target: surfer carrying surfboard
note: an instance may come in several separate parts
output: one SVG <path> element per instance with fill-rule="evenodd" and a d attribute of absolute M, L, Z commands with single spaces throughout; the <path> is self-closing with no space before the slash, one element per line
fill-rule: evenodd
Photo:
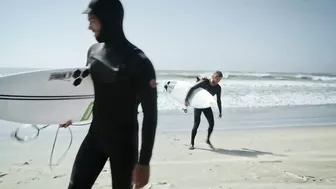
<path fill-rule="evenodd" d="M 212 96 L 216 95 L 217 97 L 217 103 L 219 110 L 219 118 L 223 117 L 222 116 L 221 95 L 221 87 L 218 83 L 222 80 L 223 75 L 221 71 L 215 71 L 212 76 L 211 79 L 202 78 L 202 79 L 197 78 L 197 84 L 192 87 L 191 87 L 186 96 L 185 101 L 185 105 L 188 106 L 189 104 L 189 98 L 194 90 L 201 87 L 202 88 L 208 91 Z M 194 149 L 194 142 L 197 132 L 197 130 L 200 124 L 201 117 L 202 111 L 208 121 L 209 125 L 207 139 L 206 138 L 206 143 L 212 148 L 214 147 L 210 141 L 210 138 L 213 131 L 214 125 L 214 116 L 211 107 L 210 107 L 202 109 L 194 108 L 194 123 L 193 128 L 191 134 L 191 142 L 189 150 L 190 149 Z"/>
<path fill-rule="evenodd" d="M 148 183 L 150 174 L 150 162 L 155 138 L 157 123 L 157 98 L 156 77 L 154 68 L 151 62 L 142 51 L 128 41 L 125 36 L 122 28 L 123 18 L 123 6 L 119 0 L 92 0 L 84 14 L 88 14 L 89 25 L 89 29 L 92 30 L 98 43 L 91 46 L 88 51 L 88 56 L 87 63 L 90 67 L 90 72 L 94 86 L 95 96 L 93 110 L 93 118 L 90 126 L 89 131 L 81 145 L 74 162 L 68 189 L 91 189 L 93 185 L 108 159 L 111 167 L 112 183 L 112 189 L 131 189 L 134 184 L 136 189 L 144 187 Z M 139 132 L 137 116 L 140 102 L 144 113 L 142 132 L 142 142 L 139 158 L 138 155 L 138 136 Z M 73 123 L 69 121 L 60 127 L 67 127 Z"/>

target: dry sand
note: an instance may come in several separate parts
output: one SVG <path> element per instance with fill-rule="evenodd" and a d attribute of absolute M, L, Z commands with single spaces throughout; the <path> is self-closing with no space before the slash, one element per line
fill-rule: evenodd
<path fill-rule="evenodd" d="M 151 165 L 151 177 L 150 182 L 146 188 L 159 189 L 171 188 L 186 189 L 226 189 L 281 188 L 285 189 L 300 188 L 318 189 L 323 188 L 336 189 L 336 127 L 293 127 L 289 128 L 276 128 L 245 130 L 214 131 L 212 141 L 216 149 L 212 151 L 204 142 L 206 132 L 199 130 L 196 140 L 196 150 L 189 150 L 190 132 L 176 132 L 158 133 Z M 75 140 L 71 150 L 63 161 L 51 171 L 48 166 L 49 157 L 53 136 L 31 142 L 27 144 L 21 144 L 11 141 L 0 143 L 1 154 L 0 161 L 0 189 L 54 189 L 67 188 L 73 160 L 80 144 L 83 136 L 75 136 Z M 98 178 L 93 188 L 100 189 L 111 188 L 111 180 L 108 162 Z M 56 159 L 67 147 L 68 138 L 60 137 L 55 154 Z"/>

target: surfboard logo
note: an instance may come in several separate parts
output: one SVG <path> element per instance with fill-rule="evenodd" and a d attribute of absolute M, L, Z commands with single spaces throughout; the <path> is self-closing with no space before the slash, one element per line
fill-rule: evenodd
<path fill-rule="evenodd" d="M 52 80 L 66 80 L 70 79 L 72 75 L 72 71 L 67 71 L 69 72 L 57 72 L 51 73 L 49 77 L 49 81 Z"/>
<path fill-rule="evenodd" d="M 48 80 L 50 81 L 55 80 L 69 81 L 71 80 L 71 76 L 74 80 L 73 85 L 76 86 L 80 85 L 83 79 L 87 77 L 89 74 L 89 69 L 82 70 L 78 69 L 74 71 L 61 72 L 57 72 L 51 73 Z"/>
<path fill-rule="evenodd" d="M 75 80 L 74 79 L 73 85 L 76 86 L 80 85 L 80 84 L 84 78 L 88 76 L 89 74 L 89 70 L 87 69 L 83 71 L 82 71 L 78 69 L 74 72 L 73 71 L 73 75 L 72 75 Z"/>

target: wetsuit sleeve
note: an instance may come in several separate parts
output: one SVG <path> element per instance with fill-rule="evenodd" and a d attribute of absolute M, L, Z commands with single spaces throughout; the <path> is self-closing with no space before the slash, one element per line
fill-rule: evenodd
<path fill-rule="evenodd" d="M 154 68 L 150 60 L 146 58 L 142 58 L 136 62 L 137 66 L 136 73 L 137 78 L 136 79 L 138 86 L 140 102 L 143 110 L 143 114 L 144 118 L 143 117 L 142 132 L 142 140 L 139 160 L 139 164 L 148 165 L 150 161 L 152 156 L 152 152 L 154 144 L 157 125 L 157 95 L 156 80 L 156 76 Z"/>
<path fill-rule="evenodd" d="M 218 90 L 216 95 L 217 97 L 217 103 L 219 110 L 220 115 L 222 112 L 222 108 L 221 103 L 222 105 L 221 100 L 221 88 L 219 85 Z"/>
<path fill-rule="evenodd" d="M 199 82 L 189 89 L 189 90 L 185 98 L 185 100 L 188 100 L 193 91 L 198 88 L 204 85 L 205 85 L 206 81 L 207 80 L 203 80 Z"/>

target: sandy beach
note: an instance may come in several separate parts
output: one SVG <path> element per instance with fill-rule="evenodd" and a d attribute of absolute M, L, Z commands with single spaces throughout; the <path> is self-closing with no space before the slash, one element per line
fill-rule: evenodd
<path fill-rule="evenodd" d="M 207 132 L 199 131 L 196 139 L 195 150 L 189 150 L 188 146 L 190 138 L 190 132 L 158 132 L 153 156 L 150 182 L 146 188 L 158 189 L 171 188 L 187 189 L 191 188 L 195 189 L 236 188 L 315 188 L 335 188 L 336 182 L 336 149 L 334 145 L 336 141 L 336 127 L 293 127 L 240 130 L 215 131 L 212 140 L 216 150 L 210 149 L 204 141 Z M 43 137 L 31 142 L 23 144 L 13 141 L 5 141 L 0 143 L 1 154 L 0 173 L 0 188 L 8 189 L 47 188 L 51 189 L 66 188 L 69 180 L 73 159 L 84 136 L 85 132 L 74 133 L 74 141 L 70 151 L 62 162 L 51 170 L 49 168 L 49 157 L 54 136 Z M 111 182 L 109 164 L 108 162 L 93 187 L 98 189 L 111 188 Z M 58 140 L 54 157 L 54 162 L 59 158 L 66 148 L 70 139 L 63 130 Z"/>

